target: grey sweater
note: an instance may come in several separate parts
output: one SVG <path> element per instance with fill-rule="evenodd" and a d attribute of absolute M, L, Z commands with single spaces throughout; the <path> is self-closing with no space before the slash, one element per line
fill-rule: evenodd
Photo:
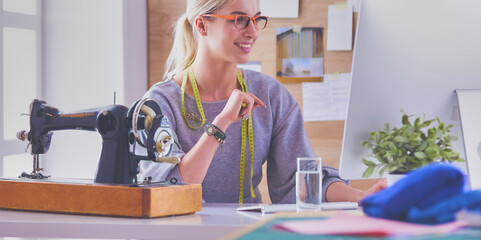
<path fill-rule="evenodd" d="M 270 198 L 273 203 L 295 203 L 295 185 L 296 157 L 316 156 L 305 131 L 300 107 L 283 85 L 275 79 L 259 72 L 243 70 L 246 83 L 249 92 L 254 94 L 266 104 L 266 108 L 260 107 L 253 111 L 254 148 L 253 185 L 257 197 L 253 198 L 250 193 L 250 179 L 251 157 L 247 142 L 244 185 L 244 203 L 255 203 L 261 201 L 258 186 L 262 178 L 262 166 L 267 160 L 267 179 Z M 222 153 L 219 147 L 209 167 L 202 184 L 204 202 L 226 202 L 231 203 L 238 202 L 239 190 L 239 178 L 241 143 L 241 120 L 230 125 L 226 131 L 226 140 L 222 148 Z M 176 140 L 173 153 L 182 158 L 193 147 L 204 132 L 203 127 L 196 129 L 192 129 L 187 125 L 182 113 L 180 86 L 171 79 L 155 84 L 143 97 L 157 100 L 163 112 L 169 118 Z M 155 163 L 148 161 L 141 161 L 142 176 L 151 176 L 154 181 L 162 181 L 174 178 L 182 182 L 178 167 L 168 163 Z M 223 109 L 228 100 L 216 102 L 202 102 L 206 123 L 211 122 Z M 323 166 L 323 198 L 325 202 L 326 188 L 335 181 L 344 181 L 339 178 L 337 169 L 327 166 Z M 186 112 L 198 113 L 195 99 L 186 93 L 184 99 Z M 190 126 L 199 126 L 201 121 L 189 120 Z"/>

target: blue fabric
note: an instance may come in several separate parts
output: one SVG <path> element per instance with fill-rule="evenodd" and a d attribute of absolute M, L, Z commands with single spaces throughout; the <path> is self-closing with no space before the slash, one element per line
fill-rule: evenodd
<path fill-rule="evenodd" d="M 394 184 L 390 187 L 385 189 L 362 200 L 361 204 L 365 213 L 370 216 L 398 220 L 409 221 L 408 214 L 411 209 L 414 208 L 421 210 L 427 209 L 445 200 L 455 196 L 463 192 L 464 180 L 462 172 L 456 168 L 446 164 L 431 164 L 427 166 L 413 171 L 405 177 Z M 419 215 L 413 214 L 413 218 Z"/>
<path fill-rule="evenodd" d="M 424 223 L 431 223 L 429 224 L 442 223 L 447 222 L 455 220 L 456 214 L 460 210 L 464 209 L 477 212 L 481 211 L 481 191 L 471 191 L 464 193 L 459 194 L 453 197 L 439 203 L 431 207 L 424 209 L 420 209 L 416 207 L 411 208 L 408 213 L 407 217 L 407 221 L 411 222 Z"/>

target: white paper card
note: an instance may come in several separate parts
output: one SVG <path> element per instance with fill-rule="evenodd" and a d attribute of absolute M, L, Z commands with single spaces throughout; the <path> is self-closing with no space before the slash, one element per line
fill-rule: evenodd
<path fill-rule="evenodd" d="M 328 10 L 328 15 L 327 38 L 327 50 L 336 51 L 340 51 L 344 50 L 348 51 L 352 50 L 352 40 L 353 18 L 353 6 L 349 4 L 341 7 L 334 5 L 329 5 Z"/>
<path fill-rule="evenodd" d="M 271 18 L 298 18 L 299 10 L 299 0 L 260 0 L 260 9 L 262 13 L 262 15 L 267 16 Z"/>

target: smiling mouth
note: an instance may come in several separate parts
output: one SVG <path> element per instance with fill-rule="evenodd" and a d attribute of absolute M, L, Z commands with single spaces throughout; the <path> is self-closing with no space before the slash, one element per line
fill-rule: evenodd
<path fill-rule="evenodd" d="M 240 47 L 243 48 L 251 48 L 251 44 L 246 44 L 234 43 L 235 45 Z"/>

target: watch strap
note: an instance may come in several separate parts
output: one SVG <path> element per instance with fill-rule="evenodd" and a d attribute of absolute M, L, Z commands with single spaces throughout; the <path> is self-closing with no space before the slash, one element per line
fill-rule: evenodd
<path fill-rule="evenodd" d="M 224 132 L 219 128 L 213 124 L 212 123 L 208 123 L 204 125 L 204 131 L 209 135 L 210 135 L 214 136 L 217 141 L 222 144 L 225 142 L 226 136 Z"/>

